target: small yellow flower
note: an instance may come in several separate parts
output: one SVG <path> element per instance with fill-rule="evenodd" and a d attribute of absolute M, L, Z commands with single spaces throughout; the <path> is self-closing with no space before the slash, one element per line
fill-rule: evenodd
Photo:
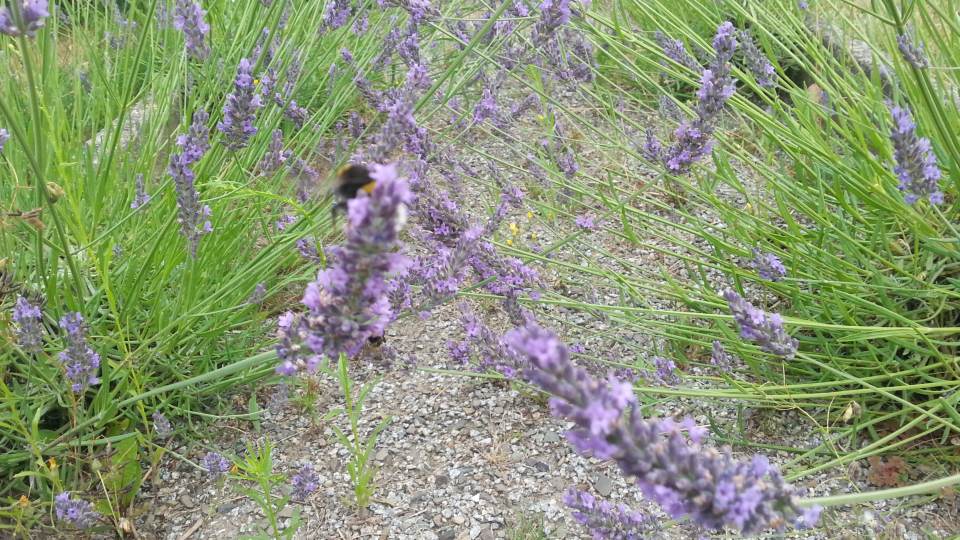
<path fill-rule="evenodd" d="M 746 203 L 744 209 L 748 212 L 752 211 L 752 206 L 750 202 Z"/>
<path fill-rule="evenodd" d="M 230 473 L 233 474 L 237 474 L 239 470 L 237 464 L 233 464 L 231 468 L 230 469 Z"/>
<path fill-rule="evenodd" d="M 28 497 L 25 495 L 21 495 L 18 501 L 18 504 L 20 508 L 26 508 L 30 505 L 30 501 Z"/>
<path fill-rule="evenodd" d="M 530 239 L 535 241 L 537 238 L 537 237 L 536 233 L 532 232 L 530 234 Z"/>
<path fill-rule="evenodd" d="M 527 218 L 531 220 L 533 219 L 533 215 L 532 211 L 528 211 L 526 215 L 527 215 Z"/>
<path fill-rule="evenodd" d="M 510 231 L 513 236 L 517 236 L 519 233 L 519 229 L 518 225 L 514 222 L 510 222 L 509 227 Z"/>
<path fill-rule="evenodd" d="M 260 83 L 260 79 L 254 79 L 254 81 L 253 81 L 255 85 L 259 85 Z"/>
<path fill-rule="evenodd" d="M 48 459 L 48 466 L 51 470 L 55 470 L 58 468 L 58 464 L 56 458 L 52 457 Z"/>
<path fill-rule="evenodd" d="M 513 240 L 508 238 L 507 240 L 506 238 L 506 243 L 508 246 L 512 246 L 513 244 Z"/>

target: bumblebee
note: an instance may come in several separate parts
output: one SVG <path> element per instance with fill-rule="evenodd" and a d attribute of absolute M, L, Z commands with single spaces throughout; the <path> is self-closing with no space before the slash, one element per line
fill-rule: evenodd
<path fill-rule="evenodd" d="M 339 169 L 336 176 L 337 184 L 335 191 L 336 200 L 334 206 L 334 210 L 346 210 L 348 200 L 355 198 L 360 191 L 371 194 L 376 185 L 376 181 L 371 177 L 369 169 L 366 166 L 357 164 L 348 164 Z"/>

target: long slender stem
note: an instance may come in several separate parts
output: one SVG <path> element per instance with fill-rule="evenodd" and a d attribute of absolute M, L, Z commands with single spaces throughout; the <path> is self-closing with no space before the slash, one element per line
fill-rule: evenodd
<path fill-rule="evenodd" d="M 960 484 L 960 473 L 948 477 L 913 485 L 896 488 L 859 493 L 823 497 L 805 498 L 798 501 L 799 506 L 807 507 L 815 505 L 826 506 L 838 506 L 905 497 L 916 495 L 936 493 L 942 489 L 953 485 Z"/>

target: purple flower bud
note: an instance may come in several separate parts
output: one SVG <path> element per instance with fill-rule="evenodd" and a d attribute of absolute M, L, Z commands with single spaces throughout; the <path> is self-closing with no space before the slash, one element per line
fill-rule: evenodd
<path fill-rule="evenodd" d="M 894 170 L 899 179 L 899 189 L 905 193 L 905 201 L 909 204 L 913 204 L 921 198 L 927 197 L 932 204 L 942 204 L 944 199 L 938 183 L 941 177 L 941 173 L 929 139 L 917 137 L 916 126 L 909 110 L 905 108 L 893 107 L 891 113 L 894 123 L 891 135 L 896 163 Z"/>
<path fill-rule="evenodd" d="M 272 132 L 271 141 L 266 152 L 256 168 L 259 175 L 266 176 L 270 176 L 277 172 L 290 158 L 292 153 L 284 149 L 283 132 L 278 129 Z"/>
<path fill-rule="evenodd" d="M 901 34 L 897 36 L 898 48 L 905 60 L 914 68 L 919 70 L 926 69 L 930 66 L 924 47 L 922 43 L 916 43 L 910 34 Z"/>
<path fill-rule="evenodd" d="M 223 474 L 230 470 L 231 464 L 225 457 L 218 453 L 210 451 L 201 460 L 200 466 L 214 478 L 218 478 Z"/>
<path fill-rule="evenodd" d="M 343 26 L 347 23 L 351 14 L 351 4 L 350 0 L 333 0 L 326 3 L 323 15 L 324 28 L 330 30 L 334 30 Z"/>
<path fill-rule="evenodd" d="M 24 35 L 28 37 L 34 37 L 37 31 L 44 26 L 44 21 L 50 14 L 47 0 L 13 0 L 20 1 L 20 15 L 22 20 L 18 23 L 14 20 L 14 16 L 9 7 L 0 7 L 0 33 L 13 37 Z"/>
<path fill-rule="evenodd" d="M 257 133 L 257 129 L 254 125 L 256 110 L 263 106 L 260 94 L 255 91 L 251 70 L 252 66 L 249 60 L 245 58 L 240 60 L 234 84 L 234 92 L 228 95 L 226 103 L 223 108 L 223 120 L 216 126 L 225 136 L 227 147 L 232 150 L 244 148 L 249 144 L 250 137 Z"/>
<path fill-rule="evenodd" d="M 775 68 L 767 57 L 760 49 L 750 33 L 742 30 L 739 34 L 741 42 L 743 57 L 747 68 L 753 75 L 758 85 L 765 88 L 773 87 L 775 84 Z"/>
<path fill-rule="evenodd" d="M 211 211 L 209 207 L 200 204 L 199 195 L 194 184 L 195 174 L 190 166 L 200 159 L 209 147 L 206 123 L 210 116 L 202 109 L 194 114 L 189 134 L 178 137 L 177 144 L 181 153 L 171 155 L 168 171 L 174 182 L 179 221 L 182 235 L 187 239 L 191 257 L 195 257 L 201 236 L 213 231 L 209 218 Z"/>
<path fill-rule="evenodd" d="M 599 226 L 595 221 L 594 217 L 588 214 L 580 214 L 575 219 L 575 224 L 580 228 L 586 230 L 594 230 Z"/>
<path fill-rule="evenodd" d="M 60 321 L 60 325 L 67 332 L 66 341 L 68 347 L 59 354 L 59 361 L 64 368 L 67 379 L 71 382 L 71 388 L 74 393 L 81 394 L 87 387 L 99 384 L 100 380 L 97 376 L 100 363 L 100 356 L 89 347 L 86 340 L 86 330 L 84 320 L 80 313 L 72 313 L 64 316 Z"/>
<path fill-rule="evenodd" d="M 79 499 L 71 499 L 69 492 L 63 492 L 55 497 L 54 504 L 54 508 L 57 520 L 67 522 L 79 528 L 84 529 L 93 525 L 99 519 L 100 514 L 95 511 L 92 503 Z"/>
<path fill-rule="evenodd" d="M 638 540 L 650 537 L 651 532 L 659 529 L 657 522 L 640 512 L 634 511 L 622 504 L 615 506 L 604 500 L 598 500 L 591 494 L 577 490 L 572 487 L 563 496 L 563 503 L 571 509 L 574 520 L 586 527 L 594 539 Z"/>
<path fill-rule="evenodd" d="M 40 308 L 29 303 L 27 299 L 19 295 L 12 311 L 12 320 L 15 325 L 15 331 L 18 345 L 27 353 L 37 353 L 42 350 L 43 342 L 43 328 L 41 324 L 42 316 Z"/>
<path fill-rule="evenodd" d="M 138 174 L 135 179 L 135 195 L 134 199 L 131 203 L 130 208 L 135 210 L 147 204 L 151 200 L 151 196 L 145 192 L 144 181 L 144 174 Z"/>
<path fill-rule="evenodd" d="M 798 348 L 798 341 L 785 332 L 781 315 L 768 313 L 755 307 L 730 288 L 723 292 L 723 296 L 727 301 L 735 322 L 739 325 L 741 337 L 755 342 L 763 351 L 789 359 L 793 358 Z"/>
<path fill-rule="evenodd" d="M 757 248 L 753 248 L 753 252 L 754 258 L 750 265 L 758 272 L 760 278 L 771 281 L 781 281 L 786 275 L 786 269 L 779 258 L 775 254 L 769 253 L 764 253 Z"/>
<path fill-rule="evenodd" d="M 726 352 L 720 341 L 714 340 L 712 343 L 711 364 L 723 372 L 730 372 L 735 361 L 735 357 Z"/>
<path fill-rule="evenodd" d="M 662 32 L 658 30 L 654 34 L 654 39 L 660 46 L 664 54 L 671 60 L 693 72 L 701 71 L 701 66 L 687 51 L 682 41 L 672 39 Z"/>
<path fill-rule="evenodd" d="M 185 39 L 185 48 L 188 54 L 196 60 L 201 62 L 207 59 L 210 53 L 210 49 L 205 39 L 210 29 L 209 25 L 204 21 L 205 12 L 197 0 L 176 0 L 174 15 L 174 28 L 183 32 Z"/>
<path fill-rule="evenodd" d="M 8 131 L 4 128 L 0 128 L 0 153 L 2 153 L 5 145 L 8 140 L 9 140 L 10 136 Z"/>
<path fill-rule="evenodd" d="M 319 483 L 320 479 L 318 474 L 311 465 L 307 464 L 302 467 L 291 479 L 291 483 L 292 491 L 291 496 L 294 500 L 305 501 L 308 496 L 319 488 Z"/>

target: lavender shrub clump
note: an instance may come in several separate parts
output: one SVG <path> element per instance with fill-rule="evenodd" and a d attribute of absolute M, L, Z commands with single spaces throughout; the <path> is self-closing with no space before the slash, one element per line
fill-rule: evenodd
<path fill-rule="evenodd" d="M 412 197 L 405 179 L 399 177 L 395 165 L 372 165 L 370 174 L 377 183 L 371 195 L 349 200 L 344 244 L 328 248 L 328 257 L 333 263 L 318 274 L 317 280 L 307 285 L 302 302 L 307 308 L 307 313 L 281 318 L 280 339 L 277 349 L 281 362 L 276 372 L 290 376 L 302 371 L 313 372 L 323 357 L 335 358 L 342 353 L 353 357 L 369 338 L 381 335 L 393 316 L 388 298 L 390 278 L 407 270 L 409 258 L 395 252 L 399 246 L 398 234 L 406 221 L 406 208 Z"/>
<path fill-rule="evenodd" d="M 67 522 L 79 528 L 84 529 L 93 525 L 100 516 L 94 509 L 92 503 L 79 499 L 72 499 L 68 492 L 63 492 L 55 497 L 54 504 L 54 508 L 57 520 Z"/>
<path fill-rule="evenodd" d="M 190 166 L 200 159 L 209 147 L 206 123 L 210 116 L 202 109 L 194 114 L 189 134 L 178 137 L 177 144 L 181 153 L 172 154 L 170 158 L 169 173 L 174 181 L 178 211 L 178 219 L 182 233 L 188 242 L 191 257 L 195 257 L 201 236 L 213 231 L 209 218 L 212 212 L 209 206 L 199 204 L 199 195 L 194 184 L 195 174 Z"/>
<path fill-rule="evenodd" d="M 84 320 L 80 313 L 71 313 L 61 318 L 60 325 L 67 333 L 67 348 L 59 354 L 59 359 L 65 370 L 67 378 L 71 383 L 71 388 L 74 393 L 80 394 L 88 387 L 98 384 L 100 380 L 97 376 L 100 364 L 100 356 L 88 346 L 86 338 L 86 330 Z"/>
<path fill-rule="evenodd" d="M 566 506 L 571 509 L 574 520 L 586 527 L 594 539 L 601 540 L 642 540 L 649 537 L 652 531 L 657 529 L 656 524 L 647 516 L 640 512 L 634 511 L 622 504 L 615 506 L 605 500 L 598 500 L 589 493 L 570 488 L 563 496 L 563 501 Z"/>
<path fill-rule="evenodd" d="M 730 288 L 722 293 L 740 330 L 741 337 L 755 342 L 763 351 L 789 359 L 793 358 L 798 348 L 798 341 L 790 336 L 784 329 L 781 315 L 774 313 L 768 313 L 755 307 Z"/>
<path fill-rule="evenodd" d="M 775 254 L 769 253 L 764 253 L 757 248 L 753 248 L 753 252 L 754 258 L 751 262 L 751 267 L 755 269 L 761 278 L 770 281 L 781 281 L 786 275 L 786 269 L 779 258 Z"/>
<path fill-rule="evenodd" d="M 579 453 L 615 461 L 624 475 L 635 479 L 644 495 L 659 504 L 672 518 L 689 517 L 694 523 L 710 530 L 732 527 L 744 535 L 755 535 L 767 529 L 784 530 L 788 525 L 811 526 L 818 520 L 819 508 L 803 509 L 797 505 L 794 489 L 764 457 L 756 456 L 749 462 L 734 460 L 728 449 L 721 451 L 701 445 L 705 432 L 690 419 L 679 422 L 669 419 L 642 418 L 630 384 L 612 378 L 604 382 L 597 380 L 570 361 L 567 349 L 553 333 L 531 323 L 507 333 L 506 342 L 531 365 L 524 375 L 534 384 L 552 395 L 550 402 L 552 414 L 575 422 L 577 427 L 567 433 L 567 438 Z"/>
<path fill-rule="evenodd" d="M 29 303 L 27 299 L 19 295 L 12 311 L 12 320 L 15 325 L 15 332 L 19 346 L 27 353 L 37 353 L 42 350 L 43 340 L 43 330 L 41 324 L 42 314 L 40 308 Z"/>
<path fill-rule="evenodd" d="M 894 171 L 899 180 L 899 190 L 905 193 L 905 201 L 909 204 L 913 204 L 923 197 L 927 197 L 932 204 L 941 204 L 945 201 L 943 193 L 939 188 L 941 173 L 929 139 L 918 137 L 916 133 L 916 125 L 908 109 L 894 106 L 891 110 L 894 125 L 890 137 L 894 147 L 895 166 Z"/>
<path fill-rule="evenodd" d="M 737 47 L 734 26 L 728 21 L 719 26 L 713 41 L 714 57 L 708 68 L 703 71 L 700 81 L 701 85 L 697 93 L 696 118 L 681 123 L 674 132 L 675 141 L 670 148 L 663 149 L 658 141 L 654 141 L 650 132 L 643 153 L 649 159 L 662 161 L 669 172 L 675 174 L 686 174 L 692 166 L 712 150 L 712 137 L 718 117 L 730 97 L 735 93 L 736 87 L 731 74 L 730 62 Z"/>
<path fill-rule="evenodd" d="M 210 451 L 201 460 L 201 467 L 208 473 L 215 478 L 219 477 L 223 474 L 230 470 L 230 462 L 225 457 L 218 453 Z"/>
<path fill-rule="evenodd" d="M 210 29 L 209 25 L 204 21 L 205 12 L 197 0 L 176 0 L 173 23 L 174 27 L 184 33 L 185 41 L 185 48 L 188 55 L 201 62 L 207 59 L 210 53 L 210 47 L 205 41 Z"/>
<path fill-rule="evenodd" d="M 29 37 L 34 37 L 37 31 L 44 26 L 46 18 L 50 16 L 48 2 L 47 0 L 20 0 L 20 12 L 22 20 L 21 24 L 17 24 L 9 7 L 0 7 L 0 34 L 4 34 L 12 37 L 18 37 L 22 35 Z"/>
<path fill-rule="evenodd" d="M 291 486 L 292 488 L 291 497 L 296 500 L 304 501 L 307 497 L 318 489 L 320 479 L 318 474 L 311 465 L 307 464 L 300 468 L 298 472 L 291 478 Z"/>
<path fill-rule="evenodd" d="M 233 92 L 227 96 L 227 100 L 223 108 L 223 120 L 217 124 L 217 129 L 225 135 L 227 147 L 232 150 L 236 150 L 246 147 L 249 143 L 249 138 L 258 132 L 254 124 L 256 110 L 263 106 L 260 94 L 255 91 L 251 72 L 252 66 L 249 59 L 243 57 L 238 65 Z"/>

